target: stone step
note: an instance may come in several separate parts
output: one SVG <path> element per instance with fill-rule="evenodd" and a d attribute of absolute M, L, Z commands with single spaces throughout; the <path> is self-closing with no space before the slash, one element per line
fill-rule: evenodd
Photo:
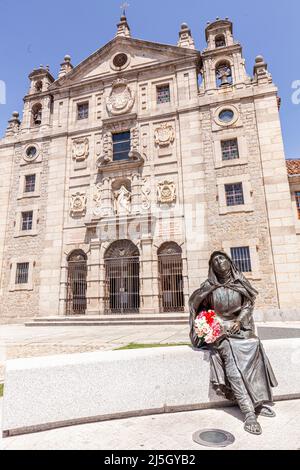
<path fill-rule="evenodd" d="M 176 313 L 172 314 L 161 314 L 143 315 L 139 314 L 133 315 L 108 315 L 86 316 L 50 317 L 35 318 L 25 324 L 25 326 L 31 327 L 36 326 L 83 326 L 126 325 L 174 325 L 178 324 L 187 325 L 189 317 L 187 313 Z"/>
<path fill-rule="evenodd" d="M 81 321 L 70 321 L 72 320 L 64 321 L 54 321 L 56 320 L 48 321 L 34 321 L 25 323 L 25 327 L 41 327 L 48 326 L 46 327 L 55 326 L 107 326 L 146 325 L 188 325 L 188 319 L 171 319 L 152 320 L 148 319 L 134 320 L 117 320 L 113 321 L 109 320 L 103 321 L 105 320 Z"/>

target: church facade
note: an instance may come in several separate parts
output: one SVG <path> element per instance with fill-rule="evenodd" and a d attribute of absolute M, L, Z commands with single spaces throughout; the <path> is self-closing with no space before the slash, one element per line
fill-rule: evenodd
<path fill-rule="evenodd" d="M 0 142 L 1 187 L 0 192 L 1 322 L 23 321 L 35 317 L 86 315 L 115 315 L 188 313 L 188 297 L 206 279 L 208 260 L 212 251 L 217 249 L 226 251 L 259 291 L 257 308 L 280 312 L 294 310 L 300 300 L 300 270 L 298 212 L 298 174 L 291 162 L 287 171 L 279 115 L 280 99 L 262 55 L 256 58 L 252 76 L 247 73 L 241 45 L 234 39 L 232 23 L 227 19 L 214 21 L 205 30 L 207 46 L 202 52 L 196 50 L 190 29 L 185 23 L 180 28 L 178 45 L 171 46 L 132 38 L 126 17 L 122 16 L 114 39 L 74 68 L 69 55 L 64 58 L 58 78 L 53 77 L 48 67 L 40 67 L 29 74 L 30 88 L 25 98 L 22 122 L 17 112 L 12 115 L 5 136 Z"/>

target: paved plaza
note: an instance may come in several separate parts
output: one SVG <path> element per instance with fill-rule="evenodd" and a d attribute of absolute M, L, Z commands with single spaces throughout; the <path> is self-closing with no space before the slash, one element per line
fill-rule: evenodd
<path fill-rule="evenodd" d="M 260 418 L 264 433 L 261 437 L 251 436 L 243 431 L 242 417 L 236 408 L 215 409 L 115 420 L 100 423 L 81 425 L 5 439 L 0 442 L 1 449 L 101 449 L 132 450 L 138 449 L 153 450 L 179 449 L 190 450 L 206 449 L 192 442 L 192 434 L 199 429 L 216 427 L 233 433 L 237 441 L 229 449 L 300 449 L 300 400 L 289 401 L 277 402 L 275 406 L 277 417 L 273 420 L 266 418 Z M 5 360 L 14 358 L 97 351 L 107 351 L 133 343 L 189 343 L 189 326 L 173 325 L 165 326 L 155 325 L 88 327 L 45 327 L 27 328 L 22 325 L 6 325 L 0 327 L 1 377 L 3 381 Z M 257 323 L 258 335 L 264 340 L 300 337 L 300 322 L 274 322 L 270 323 Z"/>
<path fill-rule="evenodd" d="M 252 436 L 243 430 L 242 416 L 237 408 L 230 408 L 207 410 L 141 417 L 103 422 L 63 428 L 59 429 L 0 440 L 0 446 L 5 450 L 19 450 L 23 449 L 32 450 L 162 450 L 207 450 L 192 441 L 192 434 L 200 429 L 213 428 L 221 429 L 232 433 L 235 437 L 235 443 L 227 448 L 231 450 L 258 450 L 293 450 L 300 449 L 300 425 L 299 421 L 300 409 L 300 400 L 277 402 L 274 408 L 278 416 L 273 419 L 261 417 L 260 422 L 264 431 L 261 436 Z"/>

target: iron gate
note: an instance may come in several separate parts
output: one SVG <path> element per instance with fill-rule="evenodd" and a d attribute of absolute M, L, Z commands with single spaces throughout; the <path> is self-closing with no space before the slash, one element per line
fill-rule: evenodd
<path fill-rule="evenodd" d="M 160 308 L 162 312 L 183 312 L 184 310 L 183 273 L 183 269 L 182 258 L 180 254 L 163 254 L 158 256 L 159 271 L 159 288 Z"/>
<path fill-rule="evenodd" d="M 83 315 L 86 313 L 87 305 L 87 264 L 86 260 L 85 255 L 76 253 L 71 255 L 68 262 L 67 296 L 67 304 L 66 311 L 67 315 Z"/>
<path fill-rule="evenodd" d="M 132 257 L 128 258 L 119 258 L 105 259 L 105 314 L 125 314 L 138 313 L 140 306 L 140 274 L 139 257 Z"/>

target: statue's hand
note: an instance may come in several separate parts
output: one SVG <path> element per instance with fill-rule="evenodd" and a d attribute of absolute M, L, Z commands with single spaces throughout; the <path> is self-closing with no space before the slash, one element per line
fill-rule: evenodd
<path fill-rule="evenodd" d="M 239 321 L 235 321 L 233 325 L 230 330 L 230 333 L 235 334 L 240 332 L 241 328 L 241 322 Z"/>

